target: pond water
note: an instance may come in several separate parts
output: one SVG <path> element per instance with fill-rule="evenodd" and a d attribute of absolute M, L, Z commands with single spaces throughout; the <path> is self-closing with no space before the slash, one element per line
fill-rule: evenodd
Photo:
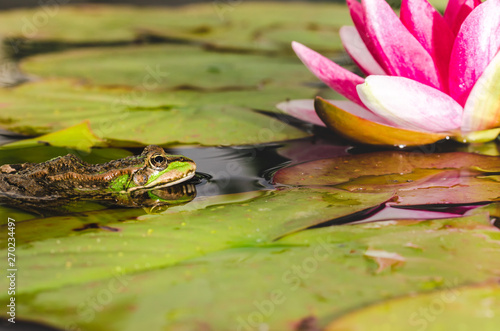
<path fill-rule="evenodd" d="M 375 148 L 371 146 L 354 146 L 324 129 L 296 120 L 294 124 L 312 133 L 312 137 L 283 142 L 249 146 L 207 147 L 173 147 L 164 149 L 170 154 L 183 155 L 195 160 L 197 167 L 197 178 L 191 181 L 196 185 L 196 199 L 212 196 L 228 195 L 263 190 L 271 190 L 289 185 L 274 181 L 272 176 L 280 169 L 323 159 L 340 160 L 337 162 L 346 162 L 340 157 L 379 153 L 383 159 L 385 154 L 391 159 L 393 152 L 423 155 L 469 151 L 496 155 L 499 146 L 496 142 L 485 145 L 470 146 L 448 141 L 442 141 L 432 145 L 409 148 Z M 1 159 L 3 163 L 30 162 L 39 163 L 59 155 L 70 153 L 78 156 L 90 163 L 103 163 L 129 155 L 139 155 L 143 148 L 114 149 L 95 149 L 89 154 L 77 150 L 41 146 L 4 152 Z M 460 176 L 467 178 L 471 175 L 465 171 L 453 175 L 451 184 L 442 181 L 447 179 L 440 177 L 426 179 L 427 188 L 441 185 L 450 187 L 455 186 L 455 181 L 460 181 Z M 19 135 L 4 130 L 0 136 L 3 144 L 21 140 Z M 374 213 L 368 210 L 347 219 L 348 222 L 356 222 Z M 435 210 L 442 200 L 427 201 L 428 206 L 418 206 L 424 210 Z M 354 181 L 354 186 L 349 187 L 350 192 L 364 189 L 363 183 L 357 188 L 355 179 L 359 176 L 356 175 L 346 181 Z M 401 166 L 395 163 L 382 178 L 398 172 Z M 486 202 L 470 198 L 472 205 Z M 362 173 L 367 172 L 371 165 L 367 164 L 365 169 L 357 170 Z M 50 216 L 52 212 L 46 211 L 44 216 Z M 383 217 L 391 219 L 390 212 Z M 458 205 L 468 205 L 463 203 L 458 202 Z M 428 162 L 433 163 L 432 157 Z M 457 160 L 457 166 L 461 163 Z M 452 205 L 457 204 L 451 201 Z"/>
<path fill-rule="evenodd" d="M 328 157 L 345 155 L 352 146 L 336 145 L 314 137 L 292 141 L 253 146 L 207 147 L 187 147 L 165 148 L 167 153 L 186 156 L 194 160 L 197 165 L 198 180 L 192 181 L 196 183 L 196 197 L 202 197 L 274 189 L 275 185 L 271 183 L 274 172 L 287 165 Z M 144 148 L 130 148 L 124 149 L 122 154 L 119 150 L 96 149 L 89 154 L 76 150 L 61 148 L 46 148 L 40 147 L 8 152 L 8 157 L 5 153 L 1 159 L 2 163 L 30 162 L 35 163 L 44 162 L 51 158 L 69 153 L 73 154 L 91 163 L 104 163 L 125 156 L 127 151 L 131 154 L 136 155 L 140 154 Z M 0 145 L 22 140 L 19 135 L 4 130 L 0 135 Z M 26 159 L 26 153 L 30 155 Z M 46 216 L 50 215 L 49 211 Z"/>

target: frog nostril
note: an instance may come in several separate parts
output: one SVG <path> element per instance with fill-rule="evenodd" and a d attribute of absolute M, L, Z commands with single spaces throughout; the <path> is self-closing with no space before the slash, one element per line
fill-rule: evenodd
<path fill-rule="evenodd" d="M 137 185 L 141 186 L 145 184 L 147 181 L 148 177 L 144 174 L 136 174 L 134 177 L 134 181 L 136 184 Z"/>

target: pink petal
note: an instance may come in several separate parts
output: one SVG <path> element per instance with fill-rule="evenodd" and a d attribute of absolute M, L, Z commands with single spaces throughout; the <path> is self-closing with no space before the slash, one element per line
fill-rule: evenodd
<path fill-rule="evenodd" d="M 289 115 L 304 121 L 321 126 L 326 126 L 318 116 L 314 107 L 314 99 L 299 99 L 297 100 L 292 100 L 280 103 L 276 105 L 277 108 Z M 383 118 L 373 113 L 368 109 L 348 100 L 326 100 L 330 103 L 354 115 L 370 121 L 382 124 L 389 125 L 391 124 Z"/>
<path fill-rule="evenodd" d="M 365 15 L 364 9 L 361 3 L 356 0 L 346 0 L 350 13 L 352 19 L 357 31 L 363 42 L 372 56 L 376 55 L 376 48 L 373 43 L 367 32 L 366 28 Z M 384 73 L 387 73 L 384 63 L 380 62 L 378 57 L 373 57 L 377 63 L 384 71 Z"/>
<path fill-rule="evenodd" d="M 348 8 L 349 8 L 351 17 L 355 26 L 359 33 L 362 37 L 366 35 L 365 21 L 364 14 L 365 16 L 363 7 L 359 1 L 355 0 L 346 0 Z"/>
<path fill-rule="evenodd" d="M 351 140 L 365 144 L 402 147 L 407 146 L 415 146 L 433 143 L 446 137 L 450 133 L 434 133 L 402 129 L 392 126 L 377 123 L 357 116 L 328 102 L 320 97 L 316 97 L 315 102 L 315 109 L 319 116 L 331 130 Z"/>
<path fill-rule="evenodd" d="M 498 52 L 491 62 L 486 68 L 481 76 L 473 87 L 464 107 L 462 130 L 463 133 L 492 129 L 500 126 L 500 52 Z"/>
<path fill-rule="evenodd" d="M 328 102 L 345 111 L 351 114 L 369 121 L 381 124 L 392 126 L 391 122 L 388 121 L 384 118 L 374 113 L 368 109 L 364 107 L 347 100 L 327 100 Z"/>
<path fill-rule="evenodd" d="M 402 0 L 400 16 L 402 22 L 406 27 L 432 57 L 440 75 L 441 84 L 444 91 L 447 91 L 449 61 L 455 36 L 440 13 L 435 10 L 426 0 Z"/>
<path fill-rule="evenodd" d="M 301 120 L 315 124 L 321 126 L 325 126 L 325 125 L 318 116 L 315 110 L 314 105 L 314 99 L 300 99 L 298 100 L 293 100 L 280 103 L 276 105 L 277 108 L 290 115 Z"/>
<path fill-rule="evenodd" d="M 354 61 L 361 69 L 365 74 L 369 75 L 371 74 L 382 75 L 386 74 L 384 70 L 377 62 L 373 57 L 364 43 L 359 34 L 356 28 L 352 26 L 342 26 L 340 29 L 339 34 L 345 49 Z"/>
<path fill-rule="evenodd" d="M 364 84 L 360 84 L 357 88 L 359 96 L 365 105 L 373 112 L 384 118 L 397 127 L 407 129 L 429 132 L 446 132 L 459 128 L 461 123 L 462 108 L 459 104 L 446 94 L 436 89 L 407 78 L 390 76 L 377 76 L 373 75 L 366 78 Z"/>
<path fill-rule="evenodd" d="M 297 42 L 292 42 L 292 46 L 295 52 L 301 60 L 308 68 L 310 71 L 331 88 L 355 103 L 362 104 L 356 92 L 356 86 L 364 81 L 361 77 L 343 68 L 327 58 Z"/>
<path fill-rule="evenodd" d="M 392 75 L 406 77 L 436 88 L 441 89 L 442 87 L 434 61 L 430 55 L 401 22 L 389 5 L 385 0 L 363 0 L 362 4 L 365 11 L 366 30 L 373 44 L 373 49 L 367 44 L 372 54 L 387 72 Z"/>
<path fill-rule="evenodd" d="M 456 35 L 458 32 L 462 23 L 474 8 L 481 4 L 481 0 L 450 0 L 447 6 L 444 14 L 444 18 L 448 25 L 452 30 L 452 32 Z"/>
<path fill-rule="evenodd" d="M 450 95 L 462 105 L 464 105 L 472 88 L 487 66 L 492 60 L 500 48 L 500 0 L 487 0 L 472 11 L 463 23 L 455 41 L 450 60 L 450 77 L 449 81 Z"/>

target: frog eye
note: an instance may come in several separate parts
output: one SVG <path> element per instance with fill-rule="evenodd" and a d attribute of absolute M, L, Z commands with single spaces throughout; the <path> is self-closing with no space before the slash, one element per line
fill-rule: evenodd
<path fill-rule="evenodd" d="M 158 154 L 154 155 L 150 158 L 150 165 L 154 168 L 162 168 L 166 166 L 167 161 L 165 156 Z"/>

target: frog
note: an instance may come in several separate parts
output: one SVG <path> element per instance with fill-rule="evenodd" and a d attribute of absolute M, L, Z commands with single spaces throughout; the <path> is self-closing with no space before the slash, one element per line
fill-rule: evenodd
<path fill-rule="evenodd" d="M 196 170 L 196 163 L 191 159 L 185 156 L 167 154 L 162 147 L 154 145 L 148 145 L 140 155 L 131 156 L 101 164 L 89 164 L 72 154 L 62 156 L 40 163 L 7 164 L 0 166 L 0 204 L 21 208 L 28 207 L 34 209 L 40 209 L 54 207 L 69 201 L 86 200 L 93 200 L 104 201 L 116 205 L 136 207 L 147 197 L 155 199 L 161 195 L 161 190 L 168 196 L 169 201 L 175 200 L 175 194 L 186 197 L 187 192 L 191 193 L 194 189 L 189 185 L 187 189 L 171 189 L 185 183 L 195 176 Z M 151 191 L 156 191 L 160 193 L 151 195 Z"/>

